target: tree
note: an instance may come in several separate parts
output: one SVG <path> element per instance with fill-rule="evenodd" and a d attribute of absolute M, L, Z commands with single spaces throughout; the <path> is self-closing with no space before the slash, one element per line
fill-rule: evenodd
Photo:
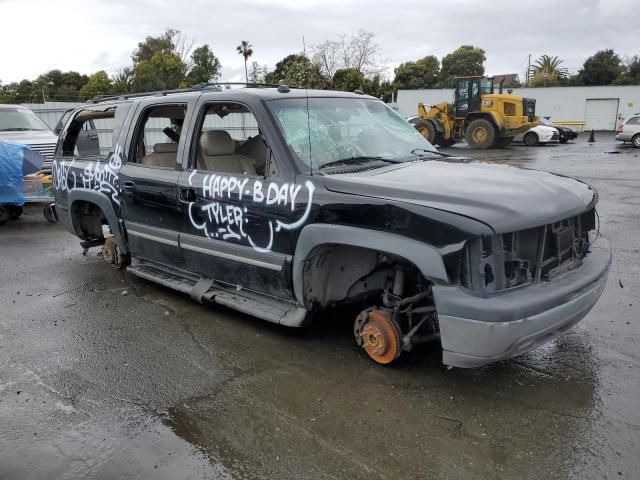
<path fill-rule="evenodd" d="M 585 61 L 582 68 L 579 72 L 579 76 L 585 85 L 610 85 L 623 71 L 620 57 L 611 49 L 599 51 Z"/>
<path fill-rule="evenodd" d="M 111 94 L 112 90 L 112 83 L 108 75 L 104 70 L 100 70 L 90 76 L 88 82 L 84 85 L 80 91 L 80 96 L 83 101 L 101 95 Z"/>
<path fill-rule="evenodd" d="M 328 82 L 326 78 L 321 73 L 319 67 L 310 61 L 302 52 L 298 54 L 292 54 L 286 57 L 277 63 L 273 72 L 268 73 L 265 77 L 266 83 L 271 83 L 275 84 L 282 83 L 292 86 L 306 86 L 310 88 L 322 88 L 326 86 Z"/>
<path fill-rule="evenodd" d="M 338 69 L 334 74 L 332 84 L 333 82 L 333 88 L 344 91 L 353 91 L 357 89 L 363 90 L 364 86 L 365 78 L 362 72 L 355 68 Z"/>
<path fill-rule="evenodd" d="M 530 84 L 534 86 L 548 86 L 559 85 L 561 81 L 569 77 L 568 69 L 562 66 L 563 60 L 556 56 L 543 55 L 535 61 L 530 70 Z"/>
<path fill-rule="evenodd" d="M 179 87 L 184 78 L 186 67 L 185 63 L 174 53 L 157 52 L 148 60 L 143 60 L 137 63 L 133 68 L 133 78 L 131 84 L 132 91 L 137 92 L 175 89 Z"/>
<path fill-rule="evenodd" d="M 265 83 L 265 77 L 268 73 L 268 67 L 265 65 L 260 66 L 258 62 L 253 61 L 249 70 L 248 79 L 248 83 Z"/>
<path fill-rule="evenodd" d="M 414 62 L 412 61 L 401 63 L 394 71 L 395 76 L 394 80 L 394 84 L 397 89 L 414 89 L 433 88 L 437 86 L 440 66 L 438 59 L 432 54 Z"/>
<path fill-rule="evenodd" d="M 219 60 L 207 44 L 206 44 L 194 50 L 191 56 L 191 62 L 192 66 L 187 76 L 186 80 L 187 86 L 190 86 L 201 83 L 206 83 L 216 79 L 220 76 L 221 65 Z"/>
<path fill-rule="evenodd" d="M 640 85 L 640 55 L 634 55 L 636 56 L 629 57 L 624 61 L 621 74 L 615 79 L 614 84 L 619 85 Z"/>
<path fill-rule="evenodd" d="M 169 29 L 161 35 L 156 37 L 151 36 L 147 36 L 143 42 L 139 42 L 137 47 L 133 52 L 131 56 L 134 66 L 139 63 L 145 61 L 149 62 L 155 54 L 159 53 L 168 54 L 176 54 L 175 47 L 173 39 L 177 31 Z"/>
<path fill-rule="evenodd" d="M 329 79 L 333 79 L 335 73 L 339 68 L 344 67 L 343 57 L 341 53 L 343 43 L 335 40 L 327 40 L 322 43 L 312 47 L 313 54 L 312 59 L 313 63 L 317 65 L 323 75 Z"/>
<path fill-rule="evenodd" d="M 147 36 L 144 42 L 140 42 L 132 54 L 133 66 L 131 71 L 132 75 L 130 87 L 133 92 L 172 89 L 178 88 L 183 81 L 187 70 L 187 65 L 183 59 L 184 52 L 191 47 L 185 46 L 187 42 L 178 30 L 169 29 L 157 37 Z"/>
<path fill-rule="evenodd" d="M 469 76 L 484 75 L 484 70 L 485 52 L 483 49 L 474 47 L 471 45 L 462 45 L 455 51 L 445 56 L 442 60 L 442 65 L 440 73 L 441 81 L 441 85 L 445 87 L 449 87 L 453 86 L 453 78 L 460 76 Z"/>
<path fill-rule="evenodd" d="M 116 73 L 112 78 L 112 89 L 113 93 L 126 93 L 131 91 L 133 78 L 133 73 L 132 68 L 128 67 L 124 67 Z"/>
<path fill-rule="evenodd" d="M 337 70 L 355 68 L 367 78 L 383 72 L 384 68 L 383 62 L 380 57 L 381 48 L 375 41 L 375 34 L 362 29 L 350 36 L 341 35 L 335 40 L 330 39 L 311 47 L 313 63 L 318 67 L 321 74 L 331 82 Z"/>
<path fill-rule="evenodd" d="M 249 82 L 248 76 L 247 63 L 248 58 L 253 54 L 252 45 L 248 41 L 242 40 L 240 44 L 236 48 L 238 54 L 242 55 L 244 59 L 245 73 L 246 82 Z"/>

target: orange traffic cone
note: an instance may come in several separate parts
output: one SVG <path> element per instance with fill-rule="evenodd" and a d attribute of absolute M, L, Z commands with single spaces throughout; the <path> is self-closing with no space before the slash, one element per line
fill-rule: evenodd
<path fill-rule="evenodd" d="M 596 141 L 595 138 L 595 134 L 593 128 L 590 133 L 590 134 L 588 142 L 590 143 L 594 143 Z"/>

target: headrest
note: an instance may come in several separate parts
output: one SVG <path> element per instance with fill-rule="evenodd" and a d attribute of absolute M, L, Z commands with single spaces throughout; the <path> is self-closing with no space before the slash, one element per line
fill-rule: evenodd
<path fill-rule="evenodd" d="M 156 143 L 154 146 L 154 153 L 175 153 L 177 152 L 178 144 L 176 143 Z"/>
<path fill-rule="evenodd" d="M 208 130 L 201 133 L 200 144 L 202 150 L 205 155 L 209 156 L 230 155 L 234 154 L 235 148 L 235 144 L 229 133 L 223 130 Z"/>

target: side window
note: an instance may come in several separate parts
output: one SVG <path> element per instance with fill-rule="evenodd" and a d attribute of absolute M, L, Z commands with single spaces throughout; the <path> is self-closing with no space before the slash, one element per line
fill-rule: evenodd
<path fill-rule="evenodd" d="M 71 122 L 68 128 L 64 139 L 62 143 L 62 156 L 96 157 L 101 160 L 106 160 L 113 148 L 114 129 L 115 125 L 114 119 L 117 106 L 113 106 L 102 111 L 82 110 L 77 113 Z"/>
<path fill-rule="evenodd" d="M 257 176 L 264 176 L 267 159 L 267 148 L 256 119 L 252 112 L 245 105 L 229 102 L 207 104 L 200 115 L 196 136 L 193 140 L 191 166 L 201 170 Z"/>
<path fill-rule="evenodd" d="M 479 94 L 479 82 L 477 81 L 472 81 L 471 83 L 472 87 L 471 98 L 478 98 Z"/>
<path fill-rule="evenodd" d="M 640 125 L 640 116 L 630 118 L 627 122 L 627 125 Z"/>
<path fill-rule="evenodd" d="M 460 80 L 458 86 L 459 84 L 458 91 L 458 99 L 462 99 L 466 100 L 468 98 L 469 82 L 468 80 Z"/>
<path fill-rule="evenodd" d="M 129 157 L 130 162 L 153 167 L 176 168 L 178 145 L 187 108 L 186 104 L 163 104 L 145 108 L 139 117 L 132 146 L 132 151 Z"/>

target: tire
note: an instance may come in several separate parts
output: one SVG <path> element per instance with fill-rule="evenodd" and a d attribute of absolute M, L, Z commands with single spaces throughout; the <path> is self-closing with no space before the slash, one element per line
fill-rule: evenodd
<path fill-rule="evenodd" d="M 561 136 L 559 140 L 560 143 L 563 144 L 569 143 L 568 142 L 568 138 L 565 136 Z"/>
<path fill-rule="evenodd" d="M 635 148 L 640 148 L 640 133 L 638 133 L 633 136 L 631 141 Z"/>
<path fill-rule="evenodd" d="M 487 149 L 492 147 L 495 141 L 497 132 L 495 126 L 489 121 L 485 119 L 477 119 L 472 121 L 466 129 L 465 138 L 470 148 L 475 149 Z"/>
<path fill-rule="evenodd" d="M 507 146 L 512 142 L 514 137 L 501 137 L 496 139 L 494 146 L 494 148 L 503 148 Z"/>
<path fill-rule="evenodd" d="M 5 206 L 5 208 L 8 212 L 10 216 L 10 219 L 16 219 L 20 217 L 23 213 L 23 208 L 20 206 L 9 205 L 11 206 Z"/>
<path fill-rule="evenodd" d="M 0 225 L 1 225 L 7 222 L 11 217 L 10 213 L 9 212 L 5 207 L 1 206 L 0 207 Z"/>
<path fill-rule="evenodd" d="M 432 122 L 423 120 L 419 120 L 414 124 L 414 128 L 428 141 L 432 144 L 435 144 L 437 135 L 437 132 Z"/>
<path fill-rule="evenodd" d="M 55 206 L 52 204 L 50 204 L 45 206 L 43 210 L 43 214 L 45 218 L 49 223 L 53 224 L 57 223 L 57 220 L 55 210 Z"/>
<path fill-rule="evenodd" d="M 534 132 L 529 132 L 524 136 L 523 141 L 527 146 L 534 146 L 538 144 L 539 143 L 539 139 L 538 135 Z"/>

